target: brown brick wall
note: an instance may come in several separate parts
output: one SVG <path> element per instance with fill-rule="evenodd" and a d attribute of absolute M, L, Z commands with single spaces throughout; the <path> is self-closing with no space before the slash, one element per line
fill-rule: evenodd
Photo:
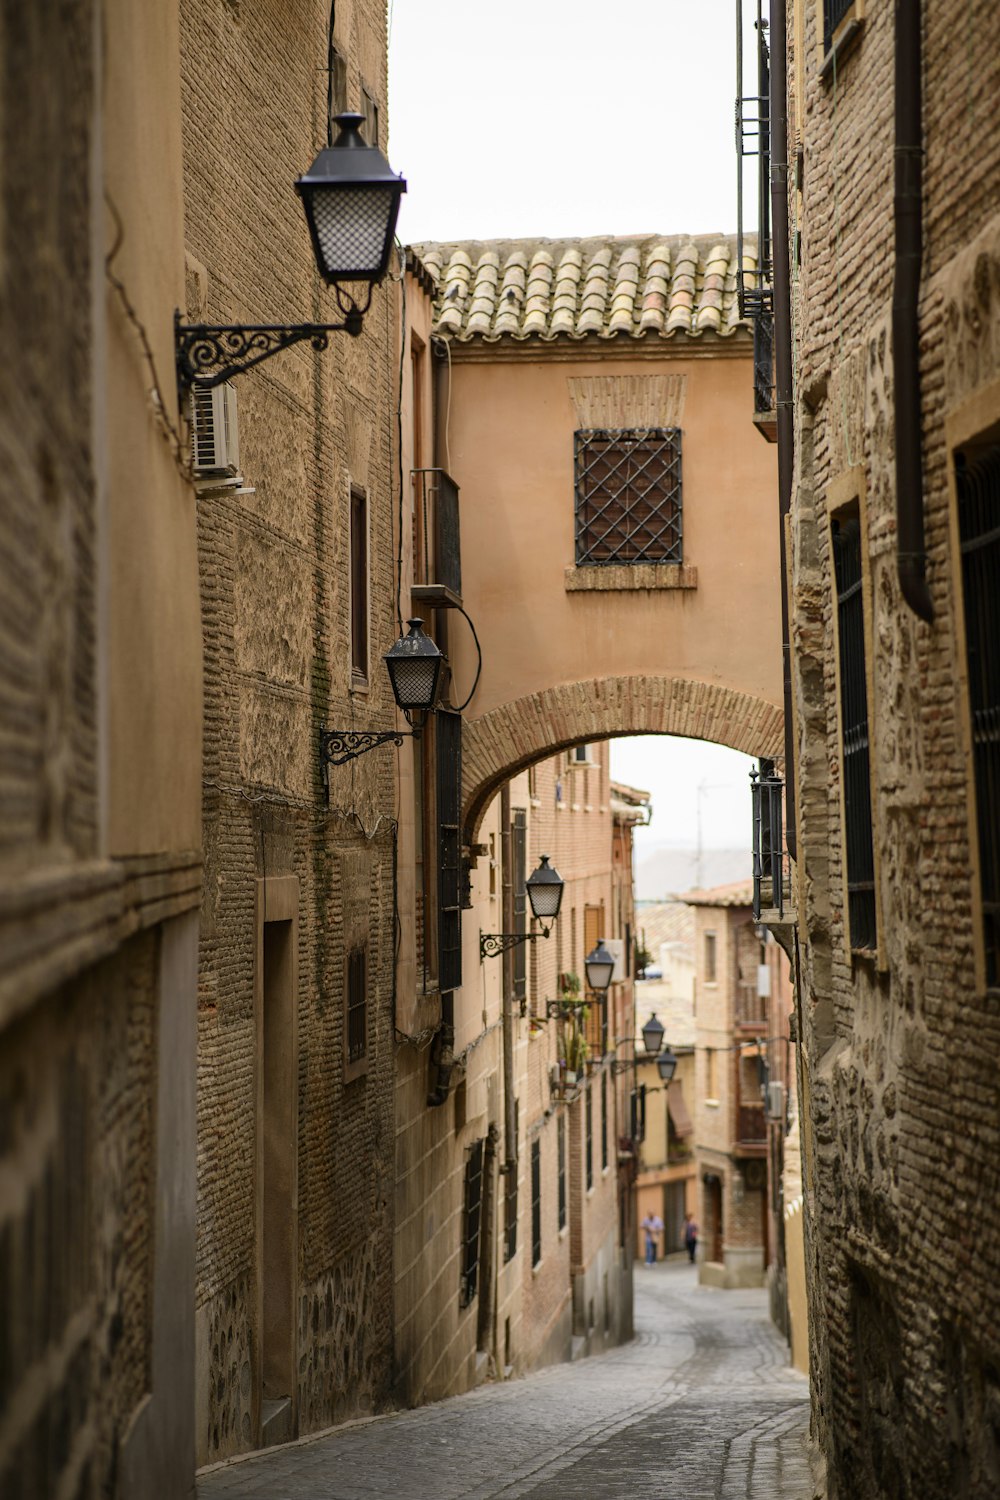
<path fill-rule="evenodd" d="M 827 82 L 817 76 L 816 7 L 805 3 L 805 98 L 796 118 L 805 143 L 801 271 L 792 297 L 797 336 L 797 482 L 793 512 L 793 611 L 801 786 L 799 883 L 807 937 L 802 1005 L 815 1156 L 808 1191 L 815 1419 L 830 1464 L 832 1496 L 995 1494 L 1000 1476 L 986 1412 L 1000 1397 L 992 1369 L 998 1357 L 996 1166 L 996 1006 L 977 992 L 973 962 L 966 774 L 952 578 L 945 421 L 961 402 L 997 378 L 995 301 L 1000 200 L 1000 141 L 987 116 L 1000 82 L 1000 20 L 993 5 L 947 1 L 924 9 L 925 244 L 921 328 L 924 490 L 933 625 L 919 625 L 901 598 L 896 575 L 893 374 L 889 327 L 893 248 L 893 7 L 871 3 L 860 39 Z M 829 518 L 831 487 L 853 465 L 863 471 L 867 498 L 875 693 L 871 713 L 885 969 L 845 951 Z"/>
<path fill-rule="evenodd" d="M 249 493 L 203 491 L 198 509 L 205 647 L 205 888 L 200 975 L 198 1315 L 202 1353 L 198 1431 L 201 1463 L 258 1442 L 256 1301 L 260 1278 L 254 1221 L 258 1036 L 254 1007 L 258 878 L 292 874 L 298 881 L 297 1063 L 298 1255 L 298 1428 L 307 1431 L 384 1404 L 391 1383 L 393 1111 L 394 762 L 385 748 L 330 773 L 329 807 L 324 799 L 317 747 L 320 727 L 389 728 L 395 717 L 380 657 L 396 637 L 390 411 L 395 407 L 391 297 L 377 289 L 360 339 L 334 335 L 325 354 L 300 345 L 238 381 L 241 463 Z M 319 287 L 295 182 L 325 139 L 327 6 L 315 0 L 270 4 L 245 2 L 238 6 L 182 4 L 182 78 L 190 316 L 211 321 L 320 321 L 337 316 L 331 294 Z M 368 489 L 370 525 L 370 691 L 350 693 L 348 504 L 351 482 Z M 385 11 L 375 0 L 337 7 L 336 41 L 348 61 L 348 103 L 357 105 L 362 80 L 376 96 L 385 123 Z M 366 1076 L 344 1083 L 344 971 L 349 933 L 368 940 L 369 1066 Z"/>

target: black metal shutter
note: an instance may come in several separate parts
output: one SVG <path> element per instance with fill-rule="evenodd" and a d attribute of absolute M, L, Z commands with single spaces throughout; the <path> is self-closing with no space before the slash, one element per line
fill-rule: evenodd
<path fill-rule="evenodd" d="M 846 852 L 850 942 L 852 950 L 873 950 L 876 945 L 874 862 L 871 805 L 869 727 L 863 609 L 860 519 L 853 517 L 835 523 L 833 534 L 838 613 Z"/>
<path fill-rule="evenodd" d="M 461 799 L 461 715 L 439 709 L 436 726 L 437 748 L 438 878 L 439 910 L 439 983 L 441 991 L 450 991 L 460 986 L 462 981 L 461 944 L 461 837 L 460 833 Z"/>

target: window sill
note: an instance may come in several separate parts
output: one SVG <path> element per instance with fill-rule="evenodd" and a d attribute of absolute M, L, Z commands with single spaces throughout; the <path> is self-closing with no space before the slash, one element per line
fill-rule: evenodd
<path fill-rule="evenodd" d="M 351 1063 L 345 1060 L 343 1071 L 343 1084 L 346 1085 L 366 1077 L 369 1071 L 369 1060 L 368 1055 Z"/>
<path fill-rule="evenodd" d="M 854 46 L 861 34 L 865 21 L 864 0 L 855 0 L 852 5 L 842 18 L 834 31 L 830 47 L 823 57 L 820 68 L 820 78 L 828 84 L 835 78 L 843 60 Z"/>
<path fill-rule="evenodd" d="M 639 563 L 583 566 L 564 569 L 565 592 L 588 591 L 606 592 L 635 591 L 688 590 L 697 588 L 697 568 L 688 565 L 668 563 Z"/>

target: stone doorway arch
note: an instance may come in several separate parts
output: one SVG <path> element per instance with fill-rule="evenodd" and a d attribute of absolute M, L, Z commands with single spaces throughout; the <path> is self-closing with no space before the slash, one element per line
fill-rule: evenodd
<path fill-rule="evenodd" d="M 641 675 L 578 681 L 551 687 L 494 708 L 477 719 L 466 721 L 463 731 L 463 793 L 465 842 L 470 848 L 477 843 L 480 824 L 490 801 L 505 782 L 529 765 L 573 744 L 631 735 L 660 734 L 707 740 L 756 756 L 781 757 L 783 745 L 783 714 L 779 705 L 723 685 L 688 679 Z"/>

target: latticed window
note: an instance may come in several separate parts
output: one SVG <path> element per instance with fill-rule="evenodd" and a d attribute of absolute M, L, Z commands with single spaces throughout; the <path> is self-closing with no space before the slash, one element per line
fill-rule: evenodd
<path fill-rule="evenodd" d="M 849 933 L 851 950 L 873 950 L 876 945 L 876 910 L 871 802 L 869 718 L 863 610 L 863 586 L 860 518 L 855 514 L 833 521 L 833 542 L 837 597 L 844 804 Z"/>
<path fill-rule="evenodd" d="M 364 1058 L 367 1051 L 367 951 L 365 945 L 352 950 L 348 957 L 348 985 L 347 1018 L 348 1061 L 352 1063 Z"/>
<path fill-rule="evenodd" d="M 575 558 L 577 566 L 650 563 L 678 563 L 682 562 L 681 433 L 679 428 L 621 430 L 583 430 L 575 432 Z"/>
<path fill-rule="evenodd" d="M 482 1210 L 484 1140 L 477 1140 L 471 1148 L 466 1163 L 464 1197 L 464 1225 L 460 1305 L 464 1307 L 469 1305 L 477 1294 L 480 1251 L 480 1237 Z"/>
<path fill-rule="evenodd" d="M 973 765 L 974 774 L 980 896 L 986 983 L 991 989 L 1000 986 L 1000 444 L 955 455 Z"/>
<path fill-rule="evenodd" d="M 531 1143 L 531 1211 L 532 1233 L 532 1266 L 538 1265 L 541 1259 L 541 1177 L 540 1142 L 536 1137 Z"/>

